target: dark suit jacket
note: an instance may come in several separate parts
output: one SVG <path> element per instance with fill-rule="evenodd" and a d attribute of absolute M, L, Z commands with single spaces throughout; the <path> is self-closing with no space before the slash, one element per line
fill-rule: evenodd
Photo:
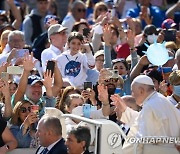
<path fill-rule="evenodd" d="M 60 141 L 56 143 L 48 153 L 49 154 L 67 154 L 67 148 L 65 144 L 63 143 L 65 143 L 64 139 L 61 139 Z M 36 154 L 37 154 L 41 148 L 41 146 L 37 149 Z"/>

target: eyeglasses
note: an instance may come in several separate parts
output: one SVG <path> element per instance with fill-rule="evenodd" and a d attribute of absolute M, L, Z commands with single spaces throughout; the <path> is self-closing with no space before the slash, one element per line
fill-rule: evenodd
<path fill-rule="evenodd" d="M 98 59 L 94 60 L 97 61 L 104 62 L 104 59 Z"/>
<path fill-rule="evenodd" d="M 97 10 L 101 12 L 102 11 L 107 11 L 107 8 L 100 8 Z"/>
<path fill-rule="evenodd" d="M 10 42 L 13 43 L 17 43 L 15 42 L 21 43 L 25 41 L 22 39 L 11 39 Z"/>
<path fill-rule="evenodd" d="M 24 107 L 20 107 L 20 108 L 21 113 L 25 113 L 28 112 L 26 111 L 31 112 L 31 107 L 26 108 Z"/>
<path fill-rule="evenodd" d="M 78 8 L 77 11 L 80 12 L 86 12 L 86 9 L 84 9 Z"/>
<path fill-rule="evenodd" d="M 118 82 L 118 78 L 109 78 L 111 79 L 103 80 L 106 82 Z"/>

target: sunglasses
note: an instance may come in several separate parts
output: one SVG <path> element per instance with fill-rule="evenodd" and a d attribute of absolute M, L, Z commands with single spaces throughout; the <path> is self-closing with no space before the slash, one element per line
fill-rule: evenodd
<path fill-rule="evenodd" d="M 20 107 L 20 108 L 21 113 L 25 113 L 28 112 L 26 111 L 31 112 L 31 107 L 26 108 L 24 107 Z"/>
<path fill-rule="evenodd" d="M 118 78 L 109 78 L 111 79 L 103 80 L 106 82 L 118 82 Z"/>
<path fill-rule="evenodd" d="M 98 59 L 94 60 L 97 61 L 104 62 L 104 59 Z"/>
<path fill-rule="evenodd" d="M 100 8 L 97 10 L 101 12 L 102 11 L 107 11 L 107 8 Z"/>
<path fill-rule="evenodd" d="M 149 31 L 148 31 L 146 35 L 145 33 L 146 36 L 156 34 L 154 35 L 158 35 L 158 31 L 153 31 L 155 32 Z"/>
<path fill-rule="evenodd" d="M 77 11 L 80 12 L 86 12 L 86 9 L 82 9 L 78 8 Z"/>

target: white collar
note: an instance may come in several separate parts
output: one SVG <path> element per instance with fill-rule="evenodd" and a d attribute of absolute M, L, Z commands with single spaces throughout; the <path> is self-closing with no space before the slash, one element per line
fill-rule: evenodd
<path fill-rule="evenodd" d="M 59 55 L 63 52 L 62 51 L 53 45 L 51 44 L 49 48 L 52 50 L 53 50 L 54 53 L 58 55 Z"/>
<path fill-rule="evenodd" d="M 145 105 L 148 100 L 157 92 L 155 91 L 154 91 L 150 94 L 149 94 L 147 98 L 143 101 L 143 105 Z"/>

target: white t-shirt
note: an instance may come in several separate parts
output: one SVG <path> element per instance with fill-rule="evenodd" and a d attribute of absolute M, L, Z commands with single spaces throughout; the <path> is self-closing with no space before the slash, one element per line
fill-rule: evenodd
<path fill-rule="evenodd" d="M 53 60 L 54 58 L 54 61 L 57 57 L 58 56 L 61 54 L 61 51 L 57 48 L 51 44 L 50 47 L 44 50 L 43 51 L 41 55 L 41 57 L 43 72 L 47 71 L 46 70 L 46 65 L 48 60 Z"/>
<path fill-rule="evenodd" d="M 90 67 L 95 65 L 95 60 L 92 54 L 93 53 L 86 53 L 84 54 L 80 53 L 80 52 L 72 56 L 69 50 L 67 50 L 59 56 L 58 56 L 56 60 L 57 60 L 58 67 L 62 75 L 63 79 L 67 81 L 73 86 L 80 88 L 82 88 L 85 81 L 86 81 L 87 75 L 87 71 Z"/>

